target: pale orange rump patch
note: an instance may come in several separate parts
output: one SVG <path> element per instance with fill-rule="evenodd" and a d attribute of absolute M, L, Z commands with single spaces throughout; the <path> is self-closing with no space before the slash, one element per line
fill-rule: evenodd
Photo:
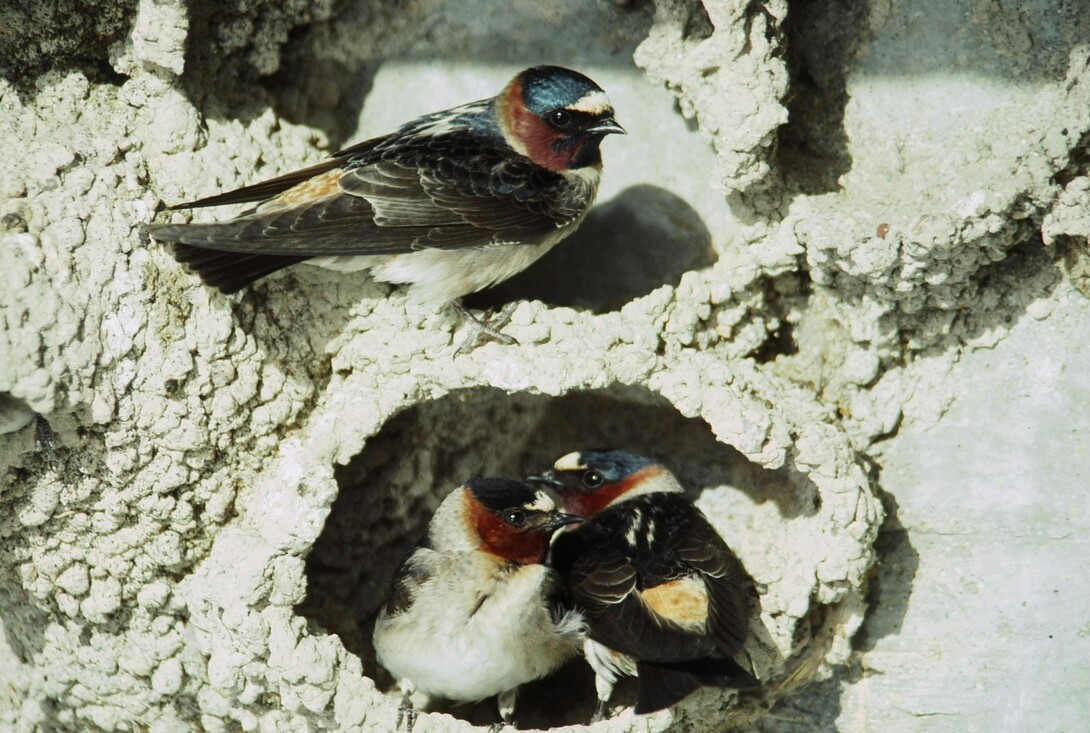
<path fill-rule="evenodd" d="M 337 168 L 302 182 L 281 194 L 275 199 L 279 203 L 293 205 L 308 202 L 341 192 L 339 181 L 344 174 L 344 170 Z"/>
<path fill-rule="evenodd" d="M 642 591 L 642 598 L 649 607 L 662 616 L 690 630 L 699 630 L 705 627 L 708 611 L 708 599 L 705 585 L 700 579 L 691 577 L 667 583 Z"/>

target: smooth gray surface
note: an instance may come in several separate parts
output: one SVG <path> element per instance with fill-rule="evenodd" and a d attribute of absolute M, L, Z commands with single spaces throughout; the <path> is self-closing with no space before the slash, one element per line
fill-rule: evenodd
<path fill-rule="evenodd" d="M 1090 480 L 1090 347 L 1085 338 L 1090 302 L 1069 287 L 1063 287 L 1052 315 L 1041 321 L 1024 317 L 995 348 L 966 352 L 950 374 L 958 398 L 938 423 L 928 427 L 908 423 L 887 443 L 880 459 L 882 487 L 897 501 L 897 517 L 906 530 L 882 561 L 879 603 L 863 628 L 873 648 L 862 656 L 863 678 L 845 686 L 835 727 L 842 731 L 1085 731 L 1090 701 L 1090 591 L 1085 574 L 1090 552 L 1090 512 L 1085 491 Z"/>

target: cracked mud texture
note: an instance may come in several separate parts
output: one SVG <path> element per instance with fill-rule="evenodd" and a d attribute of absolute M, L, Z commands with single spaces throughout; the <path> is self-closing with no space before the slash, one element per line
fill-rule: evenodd
<path fill-rule="evenodd" d="M 996 347 L 1013 328 L 1047 327 L 1052 310 L 1087 292 L 1090 110 L 1089 20 L 1073 3 L 930 2 L 923 14 L 899 2 L 514 3 L 234 2 L 137 1 L 104 14 L 88 5 L 4 10 L 0 74 L 0 392 L 49 420 L 51 442 L 29 424 L 0 437 L 0 726 L 7 730 L 392 730 L 398 700 L 370 654 L 368 625 L 386 577 L 445 492 L 476 473 L 527 474 L 568 450 L 613 442 L 666 459 L 761 584 L 764 619 L 787 662 L 758 696 L 705 691 L 669 712 L 637 720 L 628 709 L 593 730 L 713 731 L 729 724 L 788 731 L 799 708 L 827 729 L 866 730 L 837 719 L 842 692 L 883 635 L 896 634 L 914 575 L 912 534 L 878 470 L 903 430 L 938 424 L 959 395 L 959 361 L 971 350 Z M 630 136 L 606 143 L 604 187 L 582 230 L 516 279 L 474 298 L 480 307 L 524 299 L 507 329 L 519 346 L 488 344 L 454 357 L 465 330 L 450 314 L 414 311 L 397 290 L 356 276 L 297 266 L 229 299 L 207 289 L 138 231 L 160 208 L 312 164 L 342 145 L 387 131 L 415 115 L 494 94 L 517 69 L 548 61 L 580 68 L 606 88 Z M 524 692 L 525 724 L 540 728 L 579 724 L 590 710 L 585 668 L 573 667 L 570 681 L 546 681 Z M 420 716 L 416 731 L 462 731 L 493 720 L 488 703 Z M 58 18 L 85 18 L 78 35 L 56 33 Z M 877 552 L 889 560 L 868 590 Z"/>

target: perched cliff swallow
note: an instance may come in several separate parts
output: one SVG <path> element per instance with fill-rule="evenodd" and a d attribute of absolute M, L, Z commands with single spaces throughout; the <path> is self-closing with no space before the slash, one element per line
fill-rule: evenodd
<path fill-rule="evenodd" d="M 238 218 L 218 223 L 148 225 L 147 230 L 157 240 L 175 243 L 175 258 L 197 272 L 205 283 L 229 294 L 275 271 L 302 261 L 345 272 L 366 269 L 379 281 L 409 286 L 409 298 L 436 309 L 451 302 L 465 316 L 459 298 L 509 278 L 527 267 L 577 228 L 596 196 L 602 165 L 599 144 L 608 133 L 623 133 L 604 90 L 581 73 L 554 66 L 537 66 L 522 71 L 495 97 L 417 118 L 393 133 L 348 147 L 321 164 L 230 192 L 171 207 L 177 209 L 252 202 L 261 202 Z"/>
<path fill-rule="evenodd" d="M 575 608 L 585 613 L 589 635 L 583 652 L 595 672 L 599 703 L 594 720 L 602 719 L 615 682 L 622 676 L 638 676 L 637 714 L 668 708 L 701 686 L 747 689 L 759 684 L 745 647 L 751 624 L 760 624 L 758 597 L 746 570 L 703 514 L 682 496 L 682 486 L 666 468 L 652 460 L 621 450 L 575 452 L 557 460 L 552 470 L 529 480 L 552 484 L 562 496 L 565 510 L 590 519 L 558 536 L 552 548 L 552 564 L 566 582 Z"/>
<path fill-rule="evenodd" d="M 580 613 L 561 610 L 556 598 L 562 587 L 556 573 L 543 564 L 553 532 L 580 519 L 557 511 L 548 495 L 521 482 L 497 478 L 477 478 L 454 490 L 439 506 L 430 522 L 426 536 L 402 563 L 382 604 L 372 639 L 378 660 L 398 681 L 404 696 L 397 726 L 406 712 L 411 730 L 414 718 L 410 695 L 416 693 L 458 701 L 477 701 L 497 694 L 500 713 L 505 724 L 512 719 L 518 686 L 549 674 L 578 653 L 586 634 Z"/>

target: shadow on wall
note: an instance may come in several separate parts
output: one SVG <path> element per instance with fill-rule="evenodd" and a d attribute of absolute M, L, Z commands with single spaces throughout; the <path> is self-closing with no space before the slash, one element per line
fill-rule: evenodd
<path fill-rule="evenodd" d="M 370 639 L 378 606 L 397 566 L 425 531 L 432 512 L 444 496 L 468 478 L 487 475 L 522 477 L 544 470 L 559 456 L 578 449 L 609 446 L 624 447 L 660 458 L 675 471 L 693 500 L 706 488 L 721 487 L 739 492 L 738 502 L 757 504 L 774 502 L 785 519 L 813 515 L 816 504 L 811 485 L 787 474 L 786 470 L 769 471 L 747 460 L 733 448 L 718 442 L 703 420 L 683 417 L 668 401 L 642 388 L 616 387 L 600 391 L 571 393 L 558 398 L 525 394 L 510 395 L 493 388 L 466 390 L 411 407 L 389 420 L 348 465 L 336 469 L 339 493 L 326 524 L 307 560 L 307 597 L 296 611 L 327 631 L 339 636 L 346 649 L 362 658 L 365 673 L 387 688 L 394 683 L 376 664 Z M 585 663 L 578 660 L 522 697 L 517 718 L 523 726 L 536 727 L 586 723 L 594 709 L 594 685 Z M 495 721 L 495 704 L 491 699 L 475 706 L 459 706 L 446 711 L 461 718 L 485 724 Z M 562 707 L 545 702 L 559 697 L 573 702 Z"/>
<path fill-rule="evenodd" d="M 696 210 L 680 197 L 658 186 L 641 185 L 628 188 L 610 201 L 594 207 L 578 230 L 524 272 L 490 289 L 466 298 L 466 304 L 472 308 L 487 308 L 522 299 L 539 300 L 549 305 L 577 308 L 598 314 L 619 309 L 627 303 L 664 285 L 677 285 L 685 272 L 711 266 L 717 259 L 709 230 Z"/>
<path fill-rule="evenodd" d="M 919 569 L 919 554 L 913 546 L 907 530 L 901 524 L 898 517 L 898 503 L 892 494 L 882 492 L 881 497 L 886 515 L 875 544 L 878 559 L 867 593 L 868 610 L 863 624 L 853 640 L 853 648 L 860 652 L 872 651 L 880 639 L 900 633 L 908 607 L 914 579 Z"/>

